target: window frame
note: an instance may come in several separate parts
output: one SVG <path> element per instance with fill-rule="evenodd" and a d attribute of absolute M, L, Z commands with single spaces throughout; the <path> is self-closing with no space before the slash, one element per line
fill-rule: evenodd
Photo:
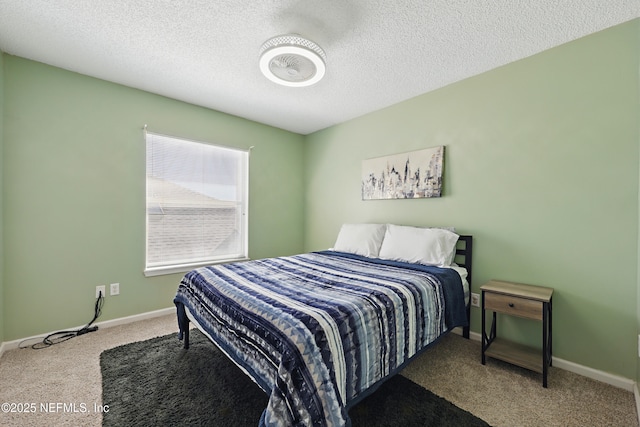
<path fill-rule="evenodd" d="M 148 277 L 186 272 L 199 267 L 210 265 L 248 260 L 249 225 L 248 221 L 249 205 L 249 191 L 250 149 L 245 149 L 221 145 L 208 142 L 148 131 L 145 125 L 144 132 L 145 156 L 145 201 L 144 205 L 145 215 L 145 238 L 144 275 Z M 239 187 L 243 196 L 239 203 L 241 211 L 240 216 L 240 239 L 241 250 L 239 256 L 230 256 L 226 255 L 211 257 L 204 260 L 199 260 L 191 262 L 175 263 L 163 265 L 149 266 L 149 187 L 147 158 L 148 154 L 148 135 L 171 139 L 175 141 L 200 144 L 211 147 L 238 152 L 245 155 L 241 165 L 242 182 Z"/>

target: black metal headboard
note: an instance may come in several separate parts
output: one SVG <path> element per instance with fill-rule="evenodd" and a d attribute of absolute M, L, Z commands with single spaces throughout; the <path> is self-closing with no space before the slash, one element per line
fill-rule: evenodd
<path fill-rule="evenodd" d="M 467 270 L 467 281 L 469 285 L 469 301 L 467 301 L 467 318 L 470 325 L 470 316 L 472 284 L 472 265 L 473 243 L 473 237 L 470 235 L 461 235 L 460 234 L 456 251 L 456 263 Z M 470 327 L 468 326 L 463 328 L 463 335 L 465 338 L 469 338 Z"/>
<path fill-rule="evenodd" d="M 456 256 L 461 256 L 462 258 L 457 258 L 456 263 L 468 271 L 467 280 L 471 286 L 472 279 L 472 263 L 473 241 L 473 237 L 470 235 L 459 235 L 458 245 L 456 251 Z M 461 241 L 463 243 L 461 246 Z"/>

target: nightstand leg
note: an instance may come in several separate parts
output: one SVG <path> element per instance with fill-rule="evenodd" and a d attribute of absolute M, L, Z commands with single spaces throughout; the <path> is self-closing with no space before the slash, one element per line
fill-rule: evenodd
<path fill-rule="evenodd" d="M 543 306 L 543 387 L 547 389 L 547 376 L 548 372 L 549 360 L 550 356 L 549 351 L 550 350 L 549 345 L 549 308 L 547 303 L 544 303 Z"/>
<path fill-rule="evenodd" d="M 494 310 L 492 317 L 492 325 L 490 335 L 490 342 L 492 342 L 497 336 L 497 314 Z"/>
<path fill-rule="evenodd" d="M 496 317 L 497 316 L 495 311 L 492 312 L 492 322 L 490 332 L 487 336 L 486 329 L 485 300 L 483 290 L 482 297 L 481 310 L 482 320 L 481 333 L 482 337 L 481 354 L 481 361 L 483 365 L 486 364 L 486 357 L 485 352 L 489 347 L 496 337 L 497 324 Z"/>
<path fill-rule="evenodd" d="M 481 308 L 481 314 L 482 318 L 481 325 L 481 361 L 482 365 L 485 365 L 486 359 L 485 353 L 487 340 L 486 331 L 485 303 L 484 298 L 484 291 L 482 291 Z"/>
<path fill-rule="evenodd" d="M 549 334 L 548 338 L 549 342 L 549 366 L 552 366 L 552 353 L 553 355 L 552 348 L 552 300 L 550 297 L 548 305 L 549 327 Z"/>

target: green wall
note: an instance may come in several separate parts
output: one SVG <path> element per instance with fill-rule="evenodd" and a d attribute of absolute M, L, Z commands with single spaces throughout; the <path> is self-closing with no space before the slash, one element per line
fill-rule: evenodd
<path fill-rule="evenodd" d="M 250 154 L 249 256 L 258 258 L 299 253 L 303 248 L 303 175 L 304 145 L 302 136 L 246 120 L 5 54 L 4 59 L 5 106 L 4 161 L 4 234 L 5 256 L 4 287 L 4 340 L 7 341 L 83 324 L 92 318 L 96 285 L 120 282 L 120 296 L 107 296 L 101 321 L 171 307 L 181 274 L 145 278 L 143 274 L 145 246 L 145 149 L 142 129 L 145 123 L 152 131 L 241 148 L 255 147 Z"/>
<path fill-rule="evenodd" d="M 0 52 L 0 343 L 4 342 L 4 315 L 5 311 L 4 306 L 4 253 L 3 230 L 3 169 L 4 125 L 4 56 L 1 50 Z"/>
<path fill-rule="evenodd" d="M 310 135 L 307 139 L 305 250 L 314 250 L 331 247 L 342 222 L 386 222 L 416 225 L 455 226 L 459 232 L 474 234 L 474 293 L 485 281 L 494 278 L 554 287 L 553 314 L 554 356 L 628 378 L 636 378 L 637 341 L 639 132 L 638 78 L 639 20 L 635 20 L 401 103 Z M 362 201 L 360 194 L 361 160 L 439 145 L 445 145 L 444 195 L 439 199 Z M 539 325 L 531 321 L 500 317 L 500 333 L 517 341 L 533 344 L 541 342 Z M 472 331 L 480 332 L 480 311 L 474 307 L 472 315 Z"/>
<path fill-rule="evenodd" d="M 640 380 L 640 214 L 639 212 L 638 222 L 639 220 L 638 239 L 638 274 L 637 278 L 638 282 L 637 303 L 637 321 L 638 343 L 638 352 L 636 362 L 636 389 Z M 636 63 L 637 80 L 640 81 L 640 60 Z M 636 39 L 639 46 L 640 44 L 640 24 L 639 27 L 636 31 Z M 640 105 L 640 85 L 636 86 L 637 100 Z M 640 135 L 640 120 L 637 120 L 636 126 L 638 126 Z M 640 193 L 638 198 L 639 208 L 640 213 Z M 639 175 L 639 181 L 640 179 L 640 173 Z"/>

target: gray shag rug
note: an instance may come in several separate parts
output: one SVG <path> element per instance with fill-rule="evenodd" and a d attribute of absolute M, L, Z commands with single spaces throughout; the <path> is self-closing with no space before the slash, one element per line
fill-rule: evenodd
<path fill-rule="evenodd" d="M 125 345 L 104 351 L 100 357 L 102 377 L 102 402 L 110 408 L 103 415 L 103 426 L 193 426 L 256 427 L 268 400 L 267 395 L 205 337 L 198 330 L 191 330 L 190 347 L 187 351 L 174 334 Z M 396 375 L 387 381 L 377 390 L 349 411 L 353 426 L 488 426 L 485 422 L 400 375 Z"/>

